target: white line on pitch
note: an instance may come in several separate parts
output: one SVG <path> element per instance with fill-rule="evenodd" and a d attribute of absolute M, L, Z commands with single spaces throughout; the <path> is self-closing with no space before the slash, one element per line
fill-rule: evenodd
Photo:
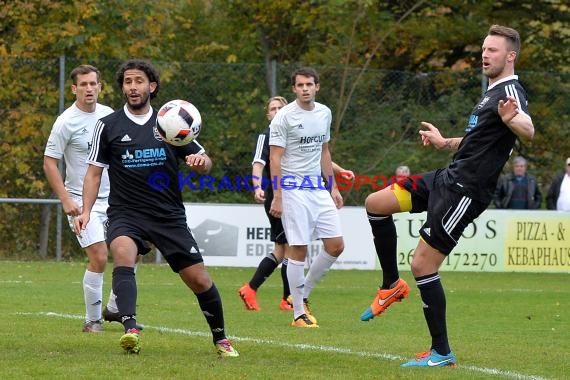
<path fill-rule="evenodd" d="M 232 340 L 238 342 L 250 342 L 258 344 L 269 345 L 293 349 L 318 351 L 351 355 L 370 358 L 377 358 L 394 361 L 402 361 L 406 359 L 400 356 L 386 353 L 380 353 L 361 351 L 355 351 L 349 348 L 308 344 L 294 344 L 249 337 L 227 336 Z M 501 370 L 493 368 L 487 368 L 461 364 L 459 368 L 475 372 L 521 380 L 548 380 L 540 376 L 526 375 L 510 371 Z M 145 330 L 151 329 L 167 333 L 173 333 L 191 336 L 210 337 L 211 333 L 207 332 L 165 327 L 152 326 L 144 324 Z M 84 319 L 83 316 L 50 312 L 41 312 L 39 313 L 16 313 L 20 315 L 42 315 L 52 317 L 71 319 Z"/>

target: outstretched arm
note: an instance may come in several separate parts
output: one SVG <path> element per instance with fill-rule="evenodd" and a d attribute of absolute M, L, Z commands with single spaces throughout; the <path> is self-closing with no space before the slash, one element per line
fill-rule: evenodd
<path fill-rule="evenodd" d="M 502 120 L 511 130 L 514 133 L 521 139 L 528 140 L 532 140 L 534 136 L 534 127 L 531 118 L 523 112 L 521 112 L 516 98 L 507 95 L 507 101 L 500 100 L 498 106 L 498 112 Z"/>
<path fill-rule="evenodd" d="M 426 130 L 420 130 L 419 133 L 421 137 L 424 146 L 433 145 L 436 149 L 440 149 L 457 150 L 463 138 L 462 137 L 450 138 L 444 138 L 436 127 L 430 123 L 426 122 L 421 122 L 421 126 Z"/>

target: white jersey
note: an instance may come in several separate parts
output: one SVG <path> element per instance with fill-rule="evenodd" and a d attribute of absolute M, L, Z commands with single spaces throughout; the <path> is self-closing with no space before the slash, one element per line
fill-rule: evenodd
<path fill-rule="evenodd" d="M 97 104 L 94 112 L 85 112 L 79 109 L 75 103 L 68 108 L 56 119 L 47 142 L 44 155 L 50 157 L 60 160 L 64 158 L 66 167 L 65 180 L 65 188 L 69 193 L 81 196 L 83 188 L 83 179 L 87 170 L 88 165 L 86 159 L 90 149 L 93 132 L 96 124 L 99 119 L 113 112 L 113 109 L 105 105 Z M 102 177 L 98 196 L 99 198 L 108 197 L 110 188 L 108 174 L 105 168 Z"/>
<path fill-rule="evenodd" d="M 291 182 L 283 177 L 295 176 L 295 185 L 299 187 L 312 187 L 324 186 L 321 176 L 321 161 L 322 145 L 330 141 L 330 129 L 332 118 L 331 110 L 327 106 L 316 102 L 313 110 L 309 111 L 303 109 L 294 101 L 285 106 L 277 112 L 270 125 L 270 133 L 269 144 L 286 148 L 281 160 L 282 182 Z"/>

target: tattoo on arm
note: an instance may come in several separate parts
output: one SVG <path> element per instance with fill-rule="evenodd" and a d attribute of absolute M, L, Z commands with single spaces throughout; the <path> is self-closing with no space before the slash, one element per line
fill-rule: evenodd
<path fill-rule="evenodd" d="M 461 140 L 460 139 L 448 138 L 445 140 L 444 149 L 455 150 L 457 149 Z"/>

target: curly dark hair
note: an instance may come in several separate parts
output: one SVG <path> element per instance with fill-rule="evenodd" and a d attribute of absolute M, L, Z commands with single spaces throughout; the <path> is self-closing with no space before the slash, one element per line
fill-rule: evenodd
<path fill-rule="evenodd" d="M 150 82 L 156 82 L 156 88 L 150 95 L 151 100 L 156 97 L 159 91 L 160 85 L 160 79 L 158 71 L 153 65 L 146 61 L 138 59 L 131 59 L 122 64 L 116 73 L 116 81 L 120 89 L 122 89 L 124 79 L 124 75 L 125 71 L 130 70 L 140 70 L 144 72 L 147 76 Z"/>

